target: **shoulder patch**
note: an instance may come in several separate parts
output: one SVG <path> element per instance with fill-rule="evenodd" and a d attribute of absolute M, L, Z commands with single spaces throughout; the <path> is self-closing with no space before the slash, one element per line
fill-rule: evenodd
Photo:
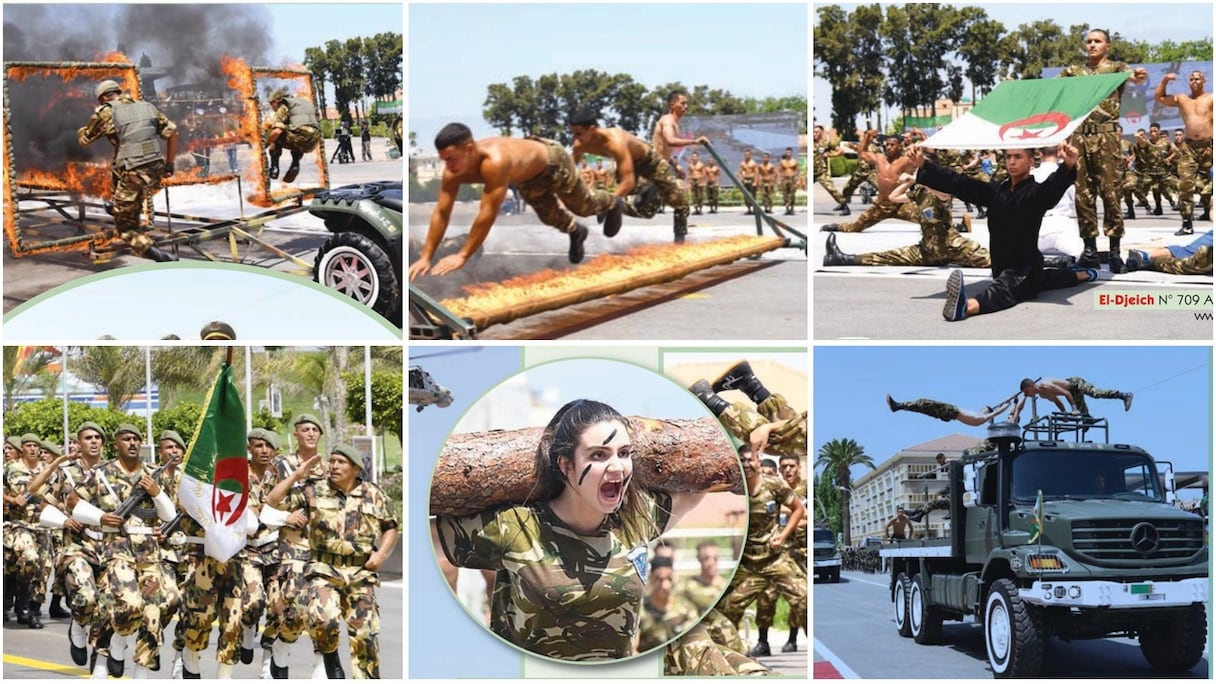
<path fill-rule="evenodd" d="M 648 548 L 643 544 L 632 549 L 627 555 L 628 560 L 632 563 L 643 584 L 647 584 L 648 572 Z"/>

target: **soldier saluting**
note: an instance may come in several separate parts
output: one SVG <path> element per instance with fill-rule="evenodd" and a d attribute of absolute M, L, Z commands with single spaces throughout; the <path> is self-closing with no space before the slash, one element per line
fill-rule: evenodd
<path fill-rule="evenodd" d="M 147 199 L 159 191 L 163 178 L 171 176 L 177 149 L 177 126 L 151 103 L 134 100 L 115 80 L 104 80 L 94 89 L 99 104 L 85 126 L 78 130 L 78 140 L 81 145 L 88 145 L 105 135 L 116 148 L 111 168 L 113 214 L 116 232 L 138 256 L 145 256 L 157 261 L 174 261 L 174 257 L 153 246 L 153 241 L 145 234 L 140 222 L 140 213 Z M 158 137 L 168 142 L 165 156 L 161 155 Z"/>

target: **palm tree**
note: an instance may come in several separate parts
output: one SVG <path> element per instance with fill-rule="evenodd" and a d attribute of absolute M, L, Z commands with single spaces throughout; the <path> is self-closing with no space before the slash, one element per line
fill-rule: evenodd
<path fill-rule="evenodd" d="M 181 391 L 186 389 L 204 391 L 209 387 L 218 371 L 215 367 L 216 357 L 222 356 L 216 347 L 182 347 L 153 348 L 151 352 L 151 366 L 152 376 L 157 385 L 160 395 L 160 405 L 166 407 L 171 406 Z"/>
<path fill-rule="evenodd" d="M 874 464 L 871 458 L 864 453 L 864 448 L 853 440 L 848 438 L 831 440 L 820 448 L 814 467 L 824 466 L 824 476 L 832 479 L 840 493 L 840 501 L 841 511 L 840 516 L 844 543 L 847 547 L 851 545 L 851 535 L 850 531 L 851 519 L 849 508 L 851 493 L 851 466 L 862 465 L 874 469 Z"/>
<path fill-rule="evenodd" d="M 3 349 L 3 375 L 4 411 L 6 412 L 13 407 L 15 396 L 24 393 L 40 384 L 39 376 L 56 357 L 53 353 L 42 348 L 34 347 L 6 346 Z"/>
<path fill-rule="evenodd" d="M 119 410 L 143 388 L 145 383 L 143 350 L 137 347 L 103 346 L 77 348 L 81 354 L 75 364 L 75 374 L 83 380 L 102 389 L 107 395 L 109 408 Z"/>

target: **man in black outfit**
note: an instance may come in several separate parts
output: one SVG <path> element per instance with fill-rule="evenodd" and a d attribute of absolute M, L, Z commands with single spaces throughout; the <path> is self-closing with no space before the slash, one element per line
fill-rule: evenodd
<path fill-rule="evenodd" d="M 966 298 L 961 270 L 954 270 L 948 278 L 946 303 L 942 314 L 947 321 L 957 321 L 973 315 L 1000 311 L 1036 297 L 1039 292 L 1096 280 L 1096 269 L 1076 271 L 1043 267 L 1044 258 L 1036 245 L 1044 213 L 1054 207 L 1076 178 L 1077 149 L 1065 143 L 1060 146 L 1061 165 L 1042 185 L 1030 176 L 1033 160 L 1033 149 L 1006 149 L 1007 179 L 1000 183 L 979 181 L 927 161 L 918 146 L 908 156 L 918 170 L 917 182 L 933 189 L 950 194 L 967 203 L 988 207 L 992 283 L 975 297 Z"/>

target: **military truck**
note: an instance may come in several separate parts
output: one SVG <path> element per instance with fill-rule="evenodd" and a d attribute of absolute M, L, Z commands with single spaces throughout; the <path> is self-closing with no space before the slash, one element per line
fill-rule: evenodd
<path fill-rule="evenodd" d="M 814 573 L 816 577 L 834 583 L 839 582 L 842 564 L 841 554 L 836 545 L 834 532 L 830 529 L 816 527 L 814 531 L 813 540 L 814 553 L 813 560 Z"/>
<path fill-rule="evenodd" d="M 1109 442 L 1109 427 L 1105 419 L 1053 413 L 1031 422 L 1023 431 L 1013 422 L 990 425 L 988 442 L 995 447 L 949 463 L 949 530 L 945 538 L 904 541 L 884 546 L 880 553 L 890 572 L 890 590 L 898 633 L 925 645 L 940 640 L 943 622 L 973 616 L 983 629 L 988 659 L 994 677 L 1033 677 L 1041 674 L 1045 641 L 1051 636 L 1066 641 L 1122 636 L 1137 638 L 1147 663 L 1161 672 L 1183 672 L 1195 666 L 1203 655 L 1207 630 L 1205 603 L 1210 597 L 1208 552 L 1203 519 L 1173 506 L 1173 468 L 1136 446 Z"/>

